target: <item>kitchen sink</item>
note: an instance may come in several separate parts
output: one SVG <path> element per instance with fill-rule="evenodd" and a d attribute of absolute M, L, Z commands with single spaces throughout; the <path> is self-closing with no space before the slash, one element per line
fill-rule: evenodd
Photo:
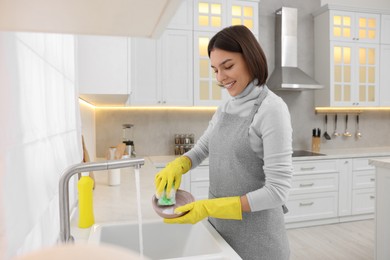
<path fill-rule="evenodd" d="M 166 224 L 160 220 L 156 221 L 149 221 L 142 224 L 143 244 L 143 254 L 146 259 L 241 259 L 238 255 L 216 231 L 207 220 L 201 222 L 194 225 L 172 224 Z M 134 252 L 140 254 L 139 229 L 138 222 L 125 222 L 123 223 L 99 224 L 92 226 L 89 238 L 89 244 L 95 244 L 106 243 L 111 244 L 129 249 Z"/>

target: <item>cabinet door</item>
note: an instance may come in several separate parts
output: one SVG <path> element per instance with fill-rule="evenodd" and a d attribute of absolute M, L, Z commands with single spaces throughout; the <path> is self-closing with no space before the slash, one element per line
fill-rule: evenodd
<path fill-rule="evenodd" d="M 128 78 L 127 69 L 128 65 L 127 54 L 127 37 L 91 36 L 83 36 L 77 36 L 77 64 L 77 74 L 80 94 L 128 94 Z"/>
<path fill-rule="evenodd" d="M 390 106 L 390 75 L 389 71 L 390 65 L 390 44 L 385 44 L 387 45 L 381 45 L 380 64 L 380 106 Z"/>
<path fill-rule="evenodd" d="M 354 105 L 363 106 L 378 106 L 379 104 L 379 45 L 375 44 L 359 44 L 356 49 L 356 54 L 354 55 L 358 58 L 356 70 L 356 76 L 357 74 L 356 83 L 357 89 L 354 91 L 355 95 L 354 99 L 355 103 Z"/>
<path fill-rule="evenodd" d="M 341 159 L 339 160 L 338 160 L 339 178 L 340 182 L 339 183 L 339 187 L 338 208 L 338 212 L 339 216 L 347 216 L 351 215 L 352 209 L 352 184 L 353 180 L 352 171 L 352 161 L 349 159 Z"/>
<path fill-rule="evenodd" d="M 250 2 L 233 0 L 228 8 L 227 15 L 227 23 L 230 25 L 244 25 L 252 31 L 256 36 L 258 33 L 258 2 Z"/>
<path fill-rule="evenodd" d="M 383 44 L 390 44 L 390 15 L 381 15 L 381 39 L 380 43 Z"/>
<path fill-rule="evenodd" d="M 194 35 L 194 104 L 197 106 L 216 106 L 220 105 L 222 101 L 228 99 L 229 95 L 227 91 L 219 86 L 215 76 L 214 72 L 211 68 L 210 60 L 209 59 L 207 49 L 209 41 L 214 33 L 206 32 L 195 32 Z"/>
<path fill-rule="evenodd" d="M 159 63 L 157 48 L 157 40 L 145 38 L 132 38 L 131 41 L 131 96 L 130 94 L 131 105 L 158 105 L 161 100 L 159 73 Z"/>
<path fill-rule="evenodd" d="M 193 23 L 195 31 L 208 31 L 217 32 L 226 25 L 226 5 L 227 5 L 226 1 L 218 0 L 195 0 L 194 3 L 194 21 Z"/>
<path fill-rule="evenodd" d="M 355 39 L 360 42 L 369 43 L 379 43 L 380 37 L 380 15 L 376 14 L 362 13 L 356 13 L 355 20 Z"/>
<path fill-rule="evenodd" d="M 354 47 L 353 43 L 339 42 L 332 42 L 331 45 L 331 83 L 330 92 L 331 106 L 348 106 L 352 105 L 353 99 L 353 93 L 352 93 L 354 73 L 353 66 L 356 57 L 352 54 Z"/>
<path fill-rule="evenodd" d="M 192 53 L 193 51 L 192 42 L 193 44 L 192 32 L 180 30 L 166 30 L 161 39 L 160 50 L 162 59 L 161 64 L 162 94 L 161 101 L 163 105 L 176 106 L 193 106 L 193 89 L 192 85 L 193 81 L 193 57 Z"/>
<path fill-rule="evenodd" d="M 376 14 L 350 12 L 338 11 L 330 10 L 330 39 L 340 41 L 364 42 L 369 43 L 379 43 L 380 31 L 380 16 Z"/>

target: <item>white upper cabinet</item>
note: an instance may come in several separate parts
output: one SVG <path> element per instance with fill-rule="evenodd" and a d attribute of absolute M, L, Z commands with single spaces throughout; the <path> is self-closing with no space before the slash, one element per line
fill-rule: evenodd
<path fill-rule="evenodd" d="M 218 86 L 214 73 L 211 68 L 207 50 L 208 44 L 213 35 L 225 27 L 232 25 L 246 25 L 257 37 L 258 31 L 258 1 L 233 1 L 211 0 L 204 1 L 196 0 L 194 3 L 194 82 L 193 86 L 194 90 L 194 105 L 199 106 L 216 106 L 220 105 L 222 101 L 227 100 L 230 96 L 226 90 Z"/>
<path fill-rule="evenodd" d="M 381 15 L 381 44 L 390 44 L 390 15 Z"/>
<path fill-rule="evenodd" d="M 390 75 L 389 71 L 390 65 L 390 44 L 385 44 L 381 45 L 380 66 L 380 105 L 383 106 L 390 107 Z"/>
<path fill-rule="evenodd" d="M 131 39 L 131 51 L 132 55 L 131 64 L 131 90 L 130 105 L 151 106 L 193 106 L 192 69 L 192 35 L 191 31 L 181 30 L 165 30 L 162 36 L 159 40 L 139 38 L 135 38 Z"/>
<path fill-rule="evenodd" d="M 357 13 L 331 10 L 328 10 L 315 16 L 315 77 L 325 88 L 315 91 L 315 106 L 347 107 L 356 106 L 379 106 L 380 89 L 379 82 L 379 55 L 380 51 L 379 42 L 379 31 L 380 17 L 376 14 Z"/>
<path fill-rule="evenodd" d="M 128 94 L 127 62 L 128 64 L 127 37 L 92 36 L 82 36 L 77 36 L 77 53 L 78 79 L 80 91 L 80 94 Z"/>
<path fill-rule="evenodd" d="M 95 105 L 113 105 L 124 104 L 128 98 L 129 91 L 128 76 L 128 37 L 93 36 L 81 35 L 77 36 L 76 47 L 76 80 L 78 84 L 80 97 Z"/>
<path fill-rule="evenodd" d="M 196 0 L 194 3 L 194 31 L 209 31 L 216 32 L 227 26 L 234 25 L 244 25 L 250 29 L 256 36 L 258 33 L 258 3 L 257 1 L 219 0 L 208 0 L 204 1 L 200 0 Z"/>
<path fill-rule="evenodd" d="M 161 82 L 162 90 L 161 97 L 164 104 L 176 106 L 192 106 L 193 104 L 193 40 L 192 31 L 174 30 L 166 30 L 163 35 L 160 42 L 161 58 L 162 58 L 161 67 Z"/>
<path fill-rule="evenodd" d="M 329 31 L 330 35 L 330 39 L 333 41 L 355 41 L 369 43 L 379 43 L 380 37 L 380 15 L 378 14 L 362 13 L 331 10 L 330 11 L 330 17 L 329 21 L 331 30 Z"/>
<path fill-rule="evenodd" d="M 131 38 L 130 50 L 131 56 L 130 75 L 131 73 L 131 86 L 130 105 L 157 105 L 161 100 L 160 88 L 157 84 L 160 82 L 159 65 L 158 63 L 160 59 L 157 57 L 158 53 L 157 48 L 157 40 L 146 38 Z"/>

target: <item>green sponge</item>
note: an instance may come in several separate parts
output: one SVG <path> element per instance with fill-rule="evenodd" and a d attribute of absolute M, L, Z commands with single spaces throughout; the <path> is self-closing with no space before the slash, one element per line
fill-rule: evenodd
<path fill-rule="evenodd" d="M 176 195 L 176 190 L 172 187 L 169 198 L 168 196 L 167 198 L 166 190 L 165 188 L 162 195 L 158 200 L 158 202 L 157 202 L 159 206 L 171 206 L 176 204 L 176 199 L 175 201 Z"/>

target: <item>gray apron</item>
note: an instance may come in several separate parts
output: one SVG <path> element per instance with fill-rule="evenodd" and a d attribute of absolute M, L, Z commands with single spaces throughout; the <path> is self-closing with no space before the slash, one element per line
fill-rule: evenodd
<path fill-rule="evenodd" d="M 214 198 L 236 196 L 240 196 L 263 187 L 265 183 L 265 175 L 263 169 L 264 161 L 255 154 L 251 148 L 249 140 L 249 128 L 255 115 L 264 99 L 268 93 L 268 88 L 264 86 L 248 117 L 240 117 L 236 115 L 225 113 L 221 113 L 221 117 L 212 132 L 209 141 L 210 180 L 209 197 Z M 276 208 L 248 213 L 243 212 L 243 221 L 209 218 L 210 222 L 221 235 L 240 256 L 245 260 L 249 259 L 280 260 L 289 259 L 290 251 L 284 221 L 283 210 L 281 206 Z"/>

